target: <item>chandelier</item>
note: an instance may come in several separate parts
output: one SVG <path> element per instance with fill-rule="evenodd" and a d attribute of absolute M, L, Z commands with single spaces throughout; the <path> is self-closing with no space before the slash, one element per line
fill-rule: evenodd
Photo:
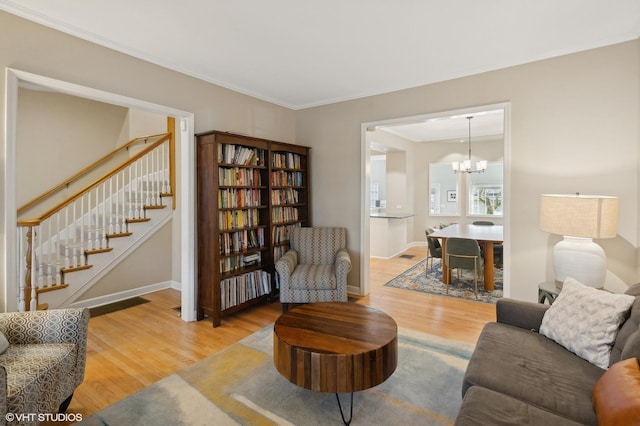
<path fill-rule="evenodd" d="M 452 164 L 452 168 L 455 173 L 480 173 L 484 172 L 487 168 L 487 161 L 483 160 L 477 161 L 475 165 L 476 169 L 472 169 L 471 156 L 471 120 L 474 116 L 468 116 L 468 126 L 469 130 L 468 145 L 468 159 L 464 160 L 461 162 L 454 161 Z"/>

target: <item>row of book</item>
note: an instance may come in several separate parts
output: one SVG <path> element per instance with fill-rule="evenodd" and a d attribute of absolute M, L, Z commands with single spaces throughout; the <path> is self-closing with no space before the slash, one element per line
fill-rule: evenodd
<path fill-rule="evenodd" d="M 295 204 L 299 203 L 299 191 L 295 189 L 289 188 L 284 189 L 278 189 L 272 190 L 271 195 L 271 201 L 273 205 L 278 205 Z"/>
<path fill-rule="evenodd" d="M 218 206 L 221 208 L 255 207 L 261 206 L 261 191 L 257 189 L 242 189 L 226 188 L 224 189 L 219 189 L 218 196 Z"/>
<path fill-rule="evenodd" d="M 272 210 L 272 223 L 281 223 L 290 222 L 298 220 L 299 213 L 297 208 L 293 207 L 273 207 Z"/>
<path fill-rule="evenodd" d="M 272 166 L 278 168 L 301 169 L 301 157 L 299 154 L 291 153 L 272 153 Z"/>
<path fill-rule="evenodd" d="M 229 230 L 239 228 L 259 226 L 259 210 L 254 208 L 253 209 L 235 210 L 227 210 L 219 212 L 219 228 L 222 230 Z"/>
<path fill-rule="evenodd" d="M 301 226 L 300 222 L 298 222 L 293 224 L 280 226 L 276 226 L 272 228 L 272 243 L 277 244 L 288 242 L 290 238 L 291 230 Z"/>
<path fill-rule="evenodd" d="M 245 147 L 245 146 L 230 144 L 218 144 L 218 162 L 226 164 L 264 166 L 265 162 L 265 151 L 261 149 Z"/>
<path fill-rule="evenodd" d="M 230 233 L 220 233 L 220 250 L 222 255 L 226 255 L 243 252 L 249 250 L 264 247 L 265 243 L 264 234 L 264 228 L 244 230 Z"/>
<path fill-rule="evenodd" d="M 224 186 L 260 186 L 262 183 L 262 177 L 259 169 L 247 168 L 233 168 L 219 167 L 219 185 Z"/>
<path fill-rule="evenodd" d="M 220 281 L 221 297 L 221 309 L 224 310 L 241 304 L 252 299 L 271 293 L 271 275 L 265 271 L 254 271 L 249 273 L 226 279 Z"/>
<path fill-rule="evenodd" d="M 279 171 L 273 171 L 271 174 L 271 184 L 274 186 L 303 186 L 303 172 Z"/>
<path fill-rule="evenodd" d="M 260 264 L 260 253 L 253 253 L 249 255 L 240 254 L 233 256 L 224 257 L 220 259 L 220 272 L 225 273 L 237 271 L 245 267 L 253 265 Z"/>

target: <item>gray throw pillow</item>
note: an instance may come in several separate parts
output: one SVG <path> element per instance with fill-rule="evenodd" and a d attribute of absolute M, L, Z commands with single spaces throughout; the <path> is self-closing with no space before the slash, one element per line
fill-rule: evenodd
<path fill-rule="evenodd" d="M 554 302 L 544 314 L 540 329 L 540 333 L 584 359 L 601 368 L 608 369 L 611 350 L 619 328 L 636 298 L 625 294 L 613 294 L 584 285 L 572 278 L 566 278 L 561 291 Z"/>
<path fill-rule="evenodd" d="M 4 353 L 8 348 L 9 347 L 9 343 L 8 341 L 2 332 L 0 332 L 0 354 Z"/>

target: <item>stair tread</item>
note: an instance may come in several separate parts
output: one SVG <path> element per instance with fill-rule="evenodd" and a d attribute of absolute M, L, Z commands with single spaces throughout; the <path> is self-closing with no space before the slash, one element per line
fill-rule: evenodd
<path fill-rule="evenodd" d="M 61 268 L 61 272 L 64 273 L 74 272 L 77 271 L 89 269 L 93 267 L 93 265 L 89 264 L 87 265 L 82 265 L 74 267 L 65 268 Z"/>
<path fill-rule="evenodd" d="M 85 251 L 85 255 L 89 255 L 102 253 L 109 252 L 113 250 L 113 248 L 109 247 L 106 248 L 86 250 Z"/>
<path fill-rule="evenodd" d="M 36 289 L 36 293 L 39 294 L 63 289 L 68 287 L 70 285 L 68 284 L 63 283 L 63 284 L 54 285 L 50 285 L 46 287 L 40 287 Z"/>
<path fill-rule="evenodd" d="M 118 238 L 130 236 L 132 235 L 132 232 L 126 232 L 122 233 L 119 233 L 107 234 L 106 238 Z"/>

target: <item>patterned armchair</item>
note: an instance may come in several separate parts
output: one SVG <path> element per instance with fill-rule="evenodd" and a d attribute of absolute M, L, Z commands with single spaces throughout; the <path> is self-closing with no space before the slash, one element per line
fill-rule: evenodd
<path fill-rule="evenodd" d="M 289 303 L 308 303 L 328 301 L 347 301 L 347 274 L 351 268 L 351 261 L 346 248 L 346 228 L 334 228 L 304 227 L 292 229 L 290 236 L 290 250 L 276 262 L 275 268 L 278 274 L 280 286 L 280 300 L 283 305 L 283 311 L 287 311 Z"/>
<path fill-rule="evenodd" d="M 7 413 L 22 414 L 63 412 L 67 409 L 74 391 L 83 380 L 85 368 L 89 309 L 59 309 L 55 310 L 0 314 L 0 332 L 8 339 L 9 345 L 5 352 L 0 355 L 0 419 L 4 420 Z"/>

